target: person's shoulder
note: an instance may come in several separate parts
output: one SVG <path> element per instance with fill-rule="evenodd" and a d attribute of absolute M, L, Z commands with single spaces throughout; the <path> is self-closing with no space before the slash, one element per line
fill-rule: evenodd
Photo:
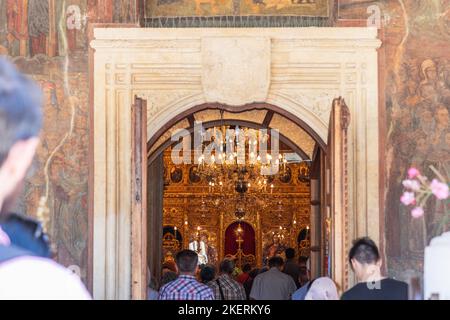
<path fill-rule="evenodd" d="M 198 288 L 201 288 L 203 290 L 212 290 L 210 286 L 209 285 L 198 282 L 197 283 Z"/>
<path fill-rule="evenodd" d="M 357 283 L 357 284 L 343 293 L 341 297 L 341 300 L 355 300 L 363 298 L 362 295 L 363 285 L 365 285 L 361 283 Z"/>
<path fill-rule="evenodd" d="M 214 292 L 213 288 L 207 285 L 203 284 L 199 282 L 198 282 L 197 286 L 196 291 L 203 294 L 207 296 L 212 296 L 213 300 L 214 298 Z"/>
<path fill-rule="evenodd" d="M 181 278 L 178 278 L 174 280 L 167 283 L 160 288 L 160 290 L 161 292 L 165 290 L 169 289 L 173 287 L 176 287 L 181 280 L 179 279 Z"/>
<path fill-rule="evenodd" d="M 291 281 L 295 284 L 295 282 L 292 277 L 292 276 L 289 275 L 289 274 L 282 272 L 280 272 L 279 274 L 279 278 L 280 277 L 284 279 L 284 281 L 288 282 L 292 282 Z"/>
<path fill-rule="evenodd" d="M 22 297 L 25 299 L 82 299 L 82 300 L 91 298 L 89 294 L 79 278 L 66 268 L 49 259 L 27 256 L 13 259 L 0 265 L 0 283 L 2 283 L 0 291 L 0 297 Z"/>
<path fill-rule="evenodd" d="M 392 278 L 386 278 L 381 281 L 381 285 L 384 286 L 388 287 L 388 290 L 396 290 L 397 292 L 401 292 L 403 295 L 408 294 L 408 290 L 409 288 L 407 283 L 402 281 L 397 280 Z"/>
<path fill-rule="evenodd" d="M 204 284 L 210 288 L 214 288 L 213 289 L 217 287 L 217 283 L 216 280 L 211 280 L 213 281 L 209 281 L 208 283 Z"/>
<path fill-rule="evenodd" d="M 243 287 L 242 283 L 232 277 L 228 277 L 228 279 L 227 280 L 233 284 L 237 286 L 241 286 Z"/>
<path fill-rule="evenodd" d="M 291 300 L 300 300 L 301 295 L 302 297 L 302 292 L 303 292 L 302 288 L 300 288 L 296 290 L 292 295 Z"/>
<path fill-rule="evenodd" d="M 406 288 L 408 287 L 408 284 L 405 282 L 391 278 L 386 278 L 382 280 L 382 283 L 387 283 L 393 286 L 396 286 Z"/>

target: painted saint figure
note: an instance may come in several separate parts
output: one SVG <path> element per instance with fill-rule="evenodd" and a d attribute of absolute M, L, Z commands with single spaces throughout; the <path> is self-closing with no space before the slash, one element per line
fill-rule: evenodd
<path fill-rule="evenodd" d="M 67 38 L 69 51 L 72 52 L 76 50 L 77 44 L 77 33 L 81 28 L 81 14 L 80 7 L 76 5 L 69 5 L 66 11 Z"/>
<path fill-rule="evenodd" d="M 38 54 L 46 54 L 47 48 L 47 38 L 49 34 L 49 30 L 50 26 L 49 21 L 49 6 L 48 1 L 33 0 L 29 0 L 28 5 L 28 31 L 30 38 L 30 52 L 31 56 Z"/>
<path fill-rule="evenodd" d="M 269 259 L 275 256 L 283 254 L 283 253 L 286 248 L 286 246 L 281 243 L 280 238 L 278 235 L 273 235 L 272 242 L 272 243 L 265 247 L 263 251 L 264 263 L 265 264 L 267 263 Z"/>

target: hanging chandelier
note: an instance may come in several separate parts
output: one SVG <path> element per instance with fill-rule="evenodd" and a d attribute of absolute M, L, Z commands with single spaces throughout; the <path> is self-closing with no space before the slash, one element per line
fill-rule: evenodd
<path fill-rule="evenodd" d="M 222 110 L 220 125 L 210 128 L 206 131 L 196 132 L 201 134 L 202 142 L 200 152 L 194 150 L 194 157 L 197 161 L 197 175 L 208 183 L 208 191 L 197 210 L 202 217 L 206 217 L 208 211 L 219 208 L 234 213 L 237 220 L 243 220 L 248 213 L 258 210 L 267 210 L 274 205 L 269 196 L 274 193 L 275 186 L 274 181 L 277 177 L 282 181 L 285 176 L 290 176 L 290 169 L 288 165 L 288 157 L 291 153 L 282 154 L 279 150 L 278 131 L 264 129 L 258 130 L 251 128 L 224 124 Z M 283 205 L 277 201 L 277 210 L 282 210 Z"/>
<path fill-rule="evenodd" d="M 278 150 L 268 149 L 268 144 L 272 146 L 270 134 L 265 130 L 257 130 L 249 128 L 241 128 L 238 126 L 223 126 L 210 128 L 209 133 L 212 142 L 209 147 L 210 151 L 207 156 L 203 152 L 198 159 L 198 174 L 204 178 L 208 183 L 210 193 L 215 192 L 234 191 L 238 193 L 255 192 L 273 192 L 274 185 L 272 183 L 275 177 L 286 173 L 287 160 L 285 156 L 279 153 L 278 144 L 275 144 Z"/>

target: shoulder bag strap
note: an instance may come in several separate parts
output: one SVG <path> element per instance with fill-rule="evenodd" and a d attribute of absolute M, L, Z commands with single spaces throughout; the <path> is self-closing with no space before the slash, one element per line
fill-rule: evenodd
<path fill-rule="evenodd" d="M 221 298 L 221 300 L 226 300 L 224 296 L 224 295 L 219 279 L 216 279 L 216 282 L 218 286 Z"/>

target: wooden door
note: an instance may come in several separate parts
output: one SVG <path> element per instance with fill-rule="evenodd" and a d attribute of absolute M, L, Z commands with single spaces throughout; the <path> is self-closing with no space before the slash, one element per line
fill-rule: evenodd
<path fill-rule="evenodd" d="M 347 132 L 350 121 L 350 113 L 344 99 L 340 98 L 334 99 L 330 116 L 328 141 L 325 165 L 326 195 L 329 234 L 328 245 L 330 258 L 329 260 L 330 264 L 329 268 L 332 277 L 336 282 L 342 291 L 348 287 L 348 276 L 349 266 L 347 259 L 349 246 L 348 227 L 348 179 L 347 156 L 348 152 L 347 141 Z"/>
<path fill-rule="evenodd" d="M 147 282 L 147 191 L 146 193 L 147 185 L 147 104 L 145 100 L 136 97 L 132 108 L 132 164 L 132 191 L 131 238 L 132 268 L 131 272 L 132 282 L 132 299 L 137 300 L 146 300 Z"/>

